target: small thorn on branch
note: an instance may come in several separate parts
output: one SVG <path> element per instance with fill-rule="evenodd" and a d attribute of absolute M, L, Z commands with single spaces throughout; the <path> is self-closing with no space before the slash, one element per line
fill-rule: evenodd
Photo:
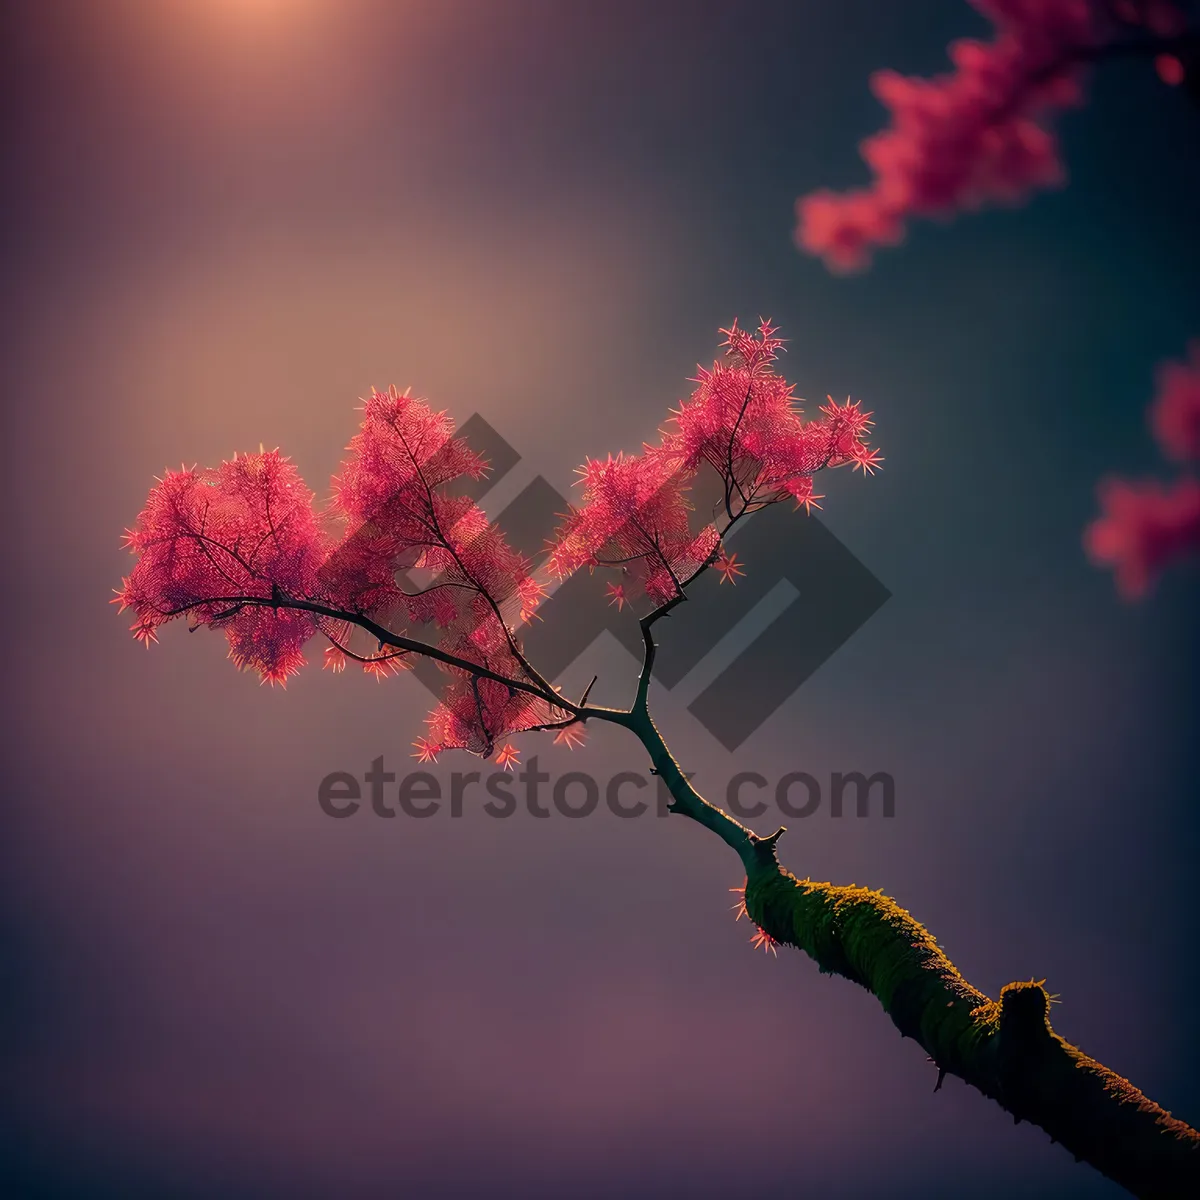
<path fill-rule="evenodd" d="M 763 861 L 773 861 L 776 856 L 776 844 L 786 831 L 786 827 L 782 826 L 773 833 L 765 837 L 756 837 L 753 844 L 756 855 Z"/>

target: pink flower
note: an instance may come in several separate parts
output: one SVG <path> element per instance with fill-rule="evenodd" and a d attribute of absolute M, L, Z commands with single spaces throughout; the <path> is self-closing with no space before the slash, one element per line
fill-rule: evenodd
<path fill-rule="evenodd" d="M 714 569 L 721 577 L 721 584 L 728 582 L 736 586 L 736 578 L 745 575 L 745 571 L 738 562 L 736 554 L 727 555 L 723 553 L 714 563 Z"/>
<path fill-rule="evenodd" d="M 365 398 L 361 425 L 333 482 L 331 503 L 320 513 L 292 464 L 277 451 L 238 456 L 214 469 L 169 471 L 157 482 L 125 543 L 138 560 L 115 598 L 122 609 L 133 609 L 133 636 L 150 646 L 162 625 L 181 617 L 224 632 L 233 662 L 281 685 L 304 663 L 304 646 L 317 633 L 329 639 L 323 665 L 337 673 L 352 659 L 380 679 L 405 669 L 423 652 L 438 659 L 447 677 L 440 701 L 427 718 L 427 736 L 415 743 L 417 758 L 426 763 L 445 750 L 464 749 L 512 770 L 519 753 L 506 739 L 519 732 L 554 726 L 560 743 L 574 748 L 585 736 L 574 710 L 526 659 L 519 634 L 548 592 L 530 564 L 457 484 L 481 476 L 486 466 L 456 433 L 451 419 L 408 392 L 390 388 Z M 561 577 L 583 568 L 619 570 L 621 583 L 607 585 L 609 601 L 621 609 L 639 593 L 656 606 L 672 601 L 720 549 L 720 534 L 712 521 L 693 522 L 692 486 L 700 470 L 715 471 L 732 507 L 752 509 L 790 497 L 810 506 L 814 471 L 848 463 L 870 468 L 877 457 L 863 442 L 868 422 L 856 405 L 834 406 L 812 421 L 802 420 L 789 385 L 772 368 L 783 343 L 768 320 L 751 333 L 734 323 L 722 332 L 724 356 L 702 375 L 659 442 L 635 454 L 589 460 L 579 471 L 583 496 L 567 515 L 549 554 L 548 566 Z M 718 569 L 730 582 L 743 571 L 735 556 L 721 556 Z"/>
<path fill-rule="evenodd" d="M 555 744 L 561 744 L 566 745 L 568 749 L 572 750 L 586 741 L 586 728 L 580 723 L 575 723 L 564 727 L 557 732 L 554 740 Z"/>
<path fill-rule="evenodd" d="M 305 662 L 303 647 L 317 631 L 316 619 L 308 613 L 269 606 L 274 595 L 305 596 L 314 591 L 327 541 L 312 506 L 313 497 L 288 459 L 273 451 L 239 456 L 213 470 L 167 471 L 149 494 L 145 507 L 124 542 L 139 558 L 118 596 L 121 607 L 134 609 L 137 619 L 132 631 L 140 641 L 156 640 L 157 628 L 186 614 L 193 628 L 205 625 L 225 633 L 231 659 L 240 669 L 256 670 L 264 682 L 283 684 Z"/>
<path fill-rule="evenodd" d="M 1089 0 L 972 0 L 995 26 L 991 41 L 960 40 L 948 47 L 953 70 L 927 80 L 882 70 L 871 77 L 871 89 L 890 114 L 890 126 L 863 141 L 860 153 L 875 177 L 869 186 L 840 193 L 821 189 L 797 200 L 795 241 L 802 250 L 823 258 L 832 271 L 850 271 L 868 266 L 873 248 L 899 244 L 908 219 L 942 217 L 988 204 L 1017 202 L 1039 189 L 1057 186 L 1065 179 L 1056 138 L 1046 122 L 1054 113 L 1081 101 L 1083 61 L 1110 31 Z"/>
<path fill-rule="evenodd" d="M 751 939 L 751 945 L 756 949 L 760 948 L 766 953 L 770 953 L 777 956 L 777 948 L 779 943 L 768 933 L 760 927 L 756 927 L 756 932 Z"/>
<path fill-rule="evenodd" d="M 1200 460 L 1200 338 L 1190 344 L 1188 362 L 1168 362 L 1158 369 L 1158 392 L 1150 411 L 1151 427 L 1166 457 L 1179 461 Z"/>
<path fill-rule="evenodd" d="M 1182 62 L 1178 57 L 1170 54 L 1160 54 L 1155 59 L 1155 70 L 1161 81 L 1169 86 L 1178 86 L 1184 81 L 1186 72 Z"/>
<path fill-rule="evenodd" d="M 1157 482 L 1133 483 L 1121 480 L 1112 480 L 1102 484 L 1099 493 L 1102 515 L 1089 526 L 1085 534 L 1085 546 L 1094 563 L 1114 568 L 1117 585 L 1122 594 L 1131 599 L 1145 595 L 1162 569 L 1173 561 L 1200 550 L 1200 481 L 1186 477 L 1167 487 Z"/>
<path fill-rule="evenodd" d="M 419 738 L 413 744 L 417 751 L 412 756 L 422 763 L 432 763 L 436 762 L 442 748 L 424 738 Z"/>

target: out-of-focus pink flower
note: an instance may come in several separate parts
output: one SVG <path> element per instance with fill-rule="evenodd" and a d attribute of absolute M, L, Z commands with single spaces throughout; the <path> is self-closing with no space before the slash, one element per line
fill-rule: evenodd
<path fill-rule="evenodd" d="M 869 266 L 872 247 L 898 245 L 904 237 L 903 208 L 888 204 L 876 189 L 859 189 L 840 194 L 827 189 L 821 189 L 799 199 L 796 206 L 798 222 L 794 238 L 801 249 L 813 255 L 823 257 L 830 269 L 838 273 L 848 273 Z"/>
<path fill-rule="evenodd" d="M 943 217 L 989 204 L 1019 203 L 1035 191 L 1060 185 L 1066 177 L 1049 119 L 1083 99 L 1084 69 L 1105 47 L 1134 38 L 1178 36 L 1186 28 L 1186 15 L 1173 0 L 970 0 L 995 25 L 991 41 L 959 40 L 947 49 L 954 70 L 926 80 L 883 69 L 870 78 L 871 89 L 891 115 L 888 127 L 864 140 L 859 150 L 874 176 L 870 186 L 839 193 L 821 189 L 797 200 L 795 241 L 802 250 L 822 258 L 831 270 L 844 273 L 868 266 L 873 248 L 900 243 L 909 219 Z M 1157 60 L 1158 75 L 1167 83 L 1180 84 L 1186 70 L 1178 57 L 1164 52 Z"/>
<path fill-rule="evenodd" d="M 1166 363 L 1159 368 L 1157 379 L 1158 393 L 1150 411 L 1151 427 L 1166 457 L 1179 461 L 1200 460 L 1200 338 L 1190 343 L 1188 361 Z"/>
<path fill-rule="evenodd" d="M 1122 18 L 1133 24 L 1141 24 L 1151 33 L 1160 37 L 1170 37 L 1177 36 L 1183 32 L 1186 26 L 1186 17 L 1181 7 L 1173 0 L 1125 0 L 1121 7 L 1126 15 Z"/>
<path fill-rule="evenodd" d="M 1156 71 L 1162 82 L 1170 86 L 1179 86 L 1185 79 L 1185 68 L 1178 57 L 1168 54 L 1163 54 L 1156 57 L 1155 62 Z"/>
<path fill-rule="evenodd" d="M 1102 513 L 1085 531 L 1085 547 L 1095 563 L 1113 568 L 1118 589 L 1128 598 L 1135 599 L 1145 594 L 1163 569 L 1172 562 L 1200 550 L 1200 481 L 1185 477 L 1169 486 L 1156 481 L 1138 482 L 1111 479 L 1100 486 L 1099 496 Z"/>

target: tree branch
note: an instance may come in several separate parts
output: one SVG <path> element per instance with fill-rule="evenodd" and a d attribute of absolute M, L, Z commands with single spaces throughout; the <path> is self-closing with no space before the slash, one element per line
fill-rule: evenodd
<path fill-rule="evenodd" d="M 679 765 L 670 752 L 644 705 L 635 705 L 634 709 L 626 713 L 608 714 L 607 719 L 628 728 L 639 739 L 650 755 L 654 773 L 664 781 L 672 797 L 668 810 L 685 815 L 714 832 L 740 856 L 748 876 L 764 861 L 774 862 L 774 845 L 785 829 L 763 838 L 708 801 L 692 788 Z"/>
<path fill-rule="evenodd" d="M 779 866 L 775 851 L 784 828 L 767 837 L 758 836 L 693 790 L 646 711 L 635 710 L 620 722 L 638 736 L 673 798 L 668 811 L 685 815 L 714 832 L 737 853 L 747 874 L 745 901 L 748 914 L 775 941 L 804 951 L 824 973 L 841 975 L 874 994 L 903 1036 L 918 1041 L 938 1068 L 938 1089 L 946 1073 L 958 1076 L 1020 1120 L 1036 1125 L 1076 1156 L 1144 1200 L 1182 1200 L 1200 1195 L 1200 1134 L 1158 1106 L 1127 1081 L 1055 1034 L 1048 1020 L 1049 995 L 1040 983 L 1009 983 L 995 1002 L 969 984 L 922 925 L 883 893 L 798 879 Z"/>
<path fill-rule="evenodd" d="M 1200 1133 L 1152 1102 L 1132 1084 L 1061 1038 L 1048 1022 L 1049 995 L 1039 982 L 1008 983 L 995 1002 L 969 984 L 921 924 L 881 892 L 800 880 L 765 858 L 747 874 L 746 905 L 750 917 L 776 941 L 801 949 L 825 972 L 848 978 L 874 994 L 903 1036 L 918 1041 L 943 1074 L 957 1075 L 1014 1116 L 1038 1126 L 1069 1151 L 1139 1197 L 1166 1200 L 1200 1195 Z"/>
<path fill-rule="evenodd" d="M 484 678 L 548 701 L 572 714 L 603 717 L 614 711 L 593 706 L 575 705 L 549 686 L 545 688 L 500 674 L 482 665 L 449 653 L 436 646 L 392 632 L 365 615 L 332 607 L 319 602 L 300 599 L 276 591 L 271 597 L 240 596 L 214 597 L 188 604 L 162 615 L 173 616 L 211 604 L 228 604 L 235 607 L 221 616 L 228 616 L 244 607 L 262 607 L 303 611 L 352 624 L 370 633 L 383 645 L 418 654 L 466 672 L 477 678 Z"/>
<path fill-rule="evenodd" d="M 687 599 L 686 589 L 715 562 L 723 547 L 723 540 L 736 523 L 747 515 L 748 509 L 745 503 L 736 514 L 731 515 L 724 529 L 719 531 L 717 543 L 707 560 L 699 565 L 693 573 L 682 581 L 676 580 L 676 595 L 639 620 L 644 646 L 644 656 L 638 679 L 635 699 L 630 711 L 632 713 L 640 712 L 648 721 L 648 692 L 657 650 L 652 631 L 654 624 Z"/>

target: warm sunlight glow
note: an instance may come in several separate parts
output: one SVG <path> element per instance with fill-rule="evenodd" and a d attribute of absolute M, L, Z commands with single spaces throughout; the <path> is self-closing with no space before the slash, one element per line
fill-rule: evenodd
<path fill-rule="evenodd" d="M 293 17 L 321 6 L 323 0 L 219 0 L 207 6 L 212 9 L 221 10 L 250 19 L 281 19 Z"/>
<path fill-rule="evenodd" d="M 260 49 L 271 46 L 285 47 L 301 41 L 315 50 L 320 48 L 322 37 L 335 34 L 353 23 L 349 6 L 339 5 L 336 0 L 177 0 L 177 4 L 163 7 L 157 19 L 175 32 L 191 31 L 232 46 L 249 43 Z"/>
<path fill-rule="evenodd" d="M 299 39 L 318 49 L 320 45 L 319 37 L 336 32 L 337 27 L 345 28 L 350 13 L 334 0 L 203 0 L 202 7 L 208 24 L 216 29 L 223 28 L 228 35 L 238 38 L 249 38 L 261 48 L 272 45 L 285 46 Z M 314 34 L 319 35 L 317 42 L 311 41 Z"/>

